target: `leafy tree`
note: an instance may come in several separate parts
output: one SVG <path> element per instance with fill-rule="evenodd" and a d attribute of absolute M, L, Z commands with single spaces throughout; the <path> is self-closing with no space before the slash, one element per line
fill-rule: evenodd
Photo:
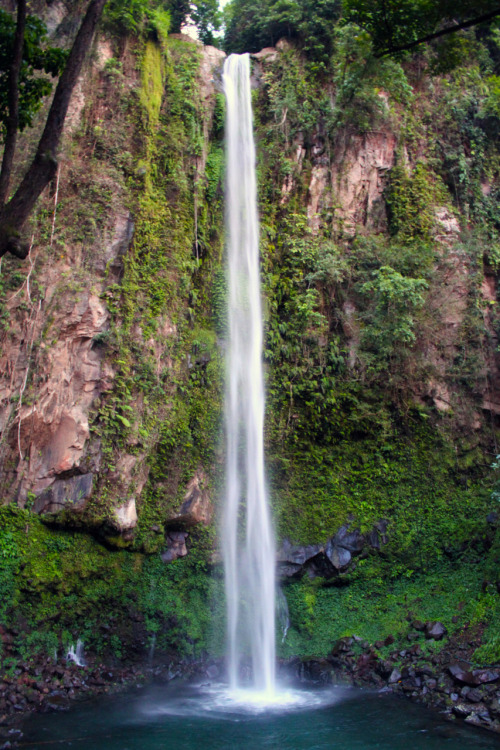
<path fill-rule="evenodd" d="M 213 33 L 220 29 L 221 23 L 221 14 L 219 8 L 218 0 L 204 0 L 192 4 L 191 16 L 198 29 L 199 37 L 204 44 L 216 45 L 218 41 Z"/>
<path fill-rule="evenodd" d="M 46 28 L 42 21 L 35 16 L 27 15 L 24 36 L 23 55 L 19 73 L 19 129 L 23 130 L 26 126 L 31 126 L 33 117 L 40 107 L 43 100 L 52 90 L 52 81 L 46 76 L 40 74 L 42 72 L 54 77 L 59 75 L 67 59 L 67 52 L 59 48 L 46 45 Z M 12 15 L 4 10 L 0 9 L 0 122 L 5 134 L 8 117 L 8 72 L 12 60 L 16 25 L 16 21 Z"/>
<path fill-rule="evenodd" d="M 327 60 L 332 50 L 332 35 L 335 22 L 340 16 L 340 0 L 266 0 L 262 3 L 255 0 L 233 0 L 225 9 L 226 23 L 226 31 L 224 45 L 227 52 L 255 52 L 266 46 L 273 46 L 282 37 L 296 40 L 311 58 L 323 62 Z"/>
<path fill-rule="evenodd" d="M 122 34 L 139 34 L 144 31 L 150 31 L 155 29 L 156 25 L 155 19 L 158 14 L 168 13 L 170 20 L 170 32 L 179 33 L 183 24 L 189 17 L 197 25 L 200 39 L 205 44 L 213 44 L 217 41 L 214 34 L 220 27 L 221 17 L 217 0 L 199 0 L 195 3 L 188 0 L 108 0 L 104 13 L 104 22 L 114 30 Z"/>
<path fill-rule="evenodd" d="M 26 3 L 21 1 L 18 6 L 18 20 L 4 10 L 0 9 L 0 126 L 4 149 L 0 179 L 0 202 L 4 202 L 7 197 L 18 129 L 22 130 L 31 125 L 33 117 L 40 107 L 43 100 L 52 90 L 52 83 L 48 77 L 40 74 L 44 72 L 52 76 L 58 76 L 66 60 L 66 51 L 46 45 L 46 29 L 43 23 L 33 15 L 26 15 Z"/>

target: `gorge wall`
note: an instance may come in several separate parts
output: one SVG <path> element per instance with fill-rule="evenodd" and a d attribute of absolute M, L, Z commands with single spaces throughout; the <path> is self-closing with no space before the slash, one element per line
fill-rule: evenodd
<path fill-rule="evenodd" d="M 266 337 L 268 477 L 281 550 L 279 563 L 292 574 L 287 589 L 292 627 L 282 655 L 320 653 L 349 627 L 365 637 L 406 636 L 408 611 L 445 621 L 449 628 L 477 627 L 483 662 L 500 658 L 494 618 L 499 609 L 495 501 L 492 497 L 500 404 L 497 295 L 498 245 L 498 123 L 474 58 L 449 74 L 429 76 L 417 64 L 386 61 L 367 72 L 354 36 L 349 57 L 341 57 L 326 76 L 284 41 L 253 56 Z M 4 657 L 82 636 L 95 652 L 144 656 L 153 636 L 161 650 L 191 654 L 220 649 L 222 608 L 216 542 L 218 505 L 223 483 L 222 422 L 223 359 L 226 328 L 223 252 L 223 98 L 219 87 L 223 52 L 156 29 L 139 37 L 120 34 L 108 25 L 101 32 L 72 101 L 58 177 L 41 199 L 29 229 L 32 249 L 26 262 L 5 255 L 2 262 L 0 313 L 1 544 L 0 579 L 7 593 L 0 607 L 0 623 L 14 622 L 15 636 L 5 637 Z M 64 31 L 65 7 L 53 2 L 48 23 L 54 34 Z M 456 593 L 434 612 L 435 592 L 450 586 Z M 363 601 L 371 590 L 378 615 L 363 619 Z M 23 161 L 36 141 L 36 128 L 23 136 Z M 417 582 L 433 574 L 433 593 Z"/>

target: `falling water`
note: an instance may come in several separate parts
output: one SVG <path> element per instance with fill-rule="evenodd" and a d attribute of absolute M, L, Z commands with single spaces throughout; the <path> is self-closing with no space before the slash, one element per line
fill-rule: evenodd
<path fill-rule="evenodd" d="M 240 688 L 240 663 L 247 650 L 251 654 L 254 688 L 270 695 L 274 693 L 275 669 L 275 551 L 265 484 L 263 442 L 264 396 L 262 361 L 262 323 L 259 270 L 259 232 L 256 199 L 255 153 L 251 103 L 249 55 L 230 55 L 225 63 L 223 79 L 227 103 L 226 130 L 227 155 L 226 222 L 228 240 L 229 294 L 228 314 L 229 324 L 226 407 L 227 454 L 227 483 L 223 533 L 228 625 L 229 656 L 228 661 L 231 688 Z"/>

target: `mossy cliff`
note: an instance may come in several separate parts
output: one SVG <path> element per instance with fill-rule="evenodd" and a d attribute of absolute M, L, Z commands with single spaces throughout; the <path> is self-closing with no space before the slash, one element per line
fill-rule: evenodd
<path fill-rule="evenodd" d="M 494 469 L 500 396 L 496 284 L 499 252 L 497 113 L 494 82 L 484 83 L 485 50 L 475 48 L 453 72 L 430 76 L 422 65 L 380 61 L 367 67 L 363 39 L 347 28 L 339 34 L 331 69 L 315 66 L 287 44 L 254 56 L 254 101 L 258 156 L 267 389 L 266 445 L 269 486 L 280 543 L 324 545 L 345 523 L 365 534 L 383 520 L 387 543 L 368 549 L 330 580 L 306 577 L 285 585 L 292 625 L 281 655 L 326 654 L 337 637 L 354 633 L 369 640 L 407 637 L 408 616 L 442 620 L 450 631 L 474 627 L 478 662 L 499 660 L 498 548 Z M 73 101 L 58 179 L 40 202 L 32 223 L 32 250 L 26 262 L 3 258 L 1 299 L 2 497 L 0 533 L 0 611 L 6 667 L 38 650 L 49 652 L 81 637 L 95 653 L 144 659 L 154 635 L 158 650 L 187 656 L 222 652 L 223 596 L 216 546 L 218 511 L 223 484 L 222 412 L 225 286 L 223 259 L 223 99 L 220 89 L 221 52 L 173 35 L 158 20 L 141 35 L 101 34 Z"/>

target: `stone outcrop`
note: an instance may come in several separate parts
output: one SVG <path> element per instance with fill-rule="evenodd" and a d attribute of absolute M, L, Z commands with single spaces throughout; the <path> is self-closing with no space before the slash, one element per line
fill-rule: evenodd
<path fill-rule="evenodd" d="M 188 533 L 184 531 L 169 531 L 166 536 L 166 548 L 161 557 L 164 563 L 168 563 L 172 562 L 179 558 L 186 556 L 189 553 L 186 545 L 186 541 L 188 537 Z"/>
<path fill-rule="evenodd" d="M 278 575 L 283 578 L 300 577 L 305 574 L 312 578 L 320 576 L 328 579 L 347 572 L 352 566 L 356 557 L 368 553 L 370 549 L 378 550 L 387 543 L 387 521 L 383 519 L 376 523 L 368 534 L 363 534 L 349 522 L 340 527 L 336 534 L 323 545 L 294 546 L 288 540 L 284 541 L 277 554 Z"/>
<path fill-rule="evenodd" d="M 211 520 L 213 511 L 211 500 L 207 488 L 208 480 L 204 471 L 200 468 L 190 481 L 187 486 L 184 500 L 178 512 L 167 519 L 166 525 L 188 527 L 201 523 L 205 525 L 209 524 Z"/>
<path fill-rule="evenodd" d="M 48 488 L 38 495 L 33 505 L 32 511 L 42 515 L 57 513 L 63 510 L 68 510 L 77 512 L 81 512 L 86 506 L 87 502 L 91 495 L 93 487 L 93 473 L 86 473 L 88 474 L 77 475 L 65 480 L 63 479 L 57 480 Z"/>

